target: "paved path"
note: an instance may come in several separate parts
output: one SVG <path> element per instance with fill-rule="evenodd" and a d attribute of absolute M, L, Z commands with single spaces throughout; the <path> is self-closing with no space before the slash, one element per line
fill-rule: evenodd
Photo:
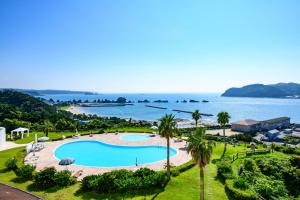
<path fill-rule="evenodd" d="M 26 146 L 26 144 L 17 144 L 13 142 L 9 141 L 8 142 L 7 140 L 6 145 L 5 147 L 0 147 L 0 151 L 2 151 L 14 148 L 24 146 Z"/>
<path fill-rule="evenodd" d="M 42 200 L 42 199 L 36 196 L 24 191 L 7 185 L 0 183 L 0 200 Z"/>

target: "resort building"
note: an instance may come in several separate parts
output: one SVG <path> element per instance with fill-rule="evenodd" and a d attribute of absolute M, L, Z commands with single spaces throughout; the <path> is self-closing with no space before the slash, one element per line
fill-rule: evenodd
<path fill-rule="evenodd" d="M 7 146 L 6 145 L 6 129 L 2 127 L 0 127 L 0 148 Z"/>
<path fill-rule="evenodd" d="M 284 128 L 289 126 L 290 124 L 290 118 L 288 117 L 279 117 L 281 118 L 276 118 L 262 121 L 258 121 L 250 119 L 248 119 L 232 123 L 232 131 L 246 132 L 259 131 L 266 131 L 273 130 L 279 128 Z"/>
<path fill-rule="evenodd" d="M 260 127 L 260 126 L 259 122 L 251 119 L 247 119 L 245 120 L 244 120 L 232 123 L 232 131 L 244 132 L 248 132 L 257 131 Z"/>
<path fill-rule="evenodd" d="M 261 126 L 261 129 L 264 130 L 271 130 L 279 128 L 288 127 L 290 124 L 290 118 L 288 117 L 279 117 L 281 118 L 277 118 L 263 121 L 260 122 Z"/>

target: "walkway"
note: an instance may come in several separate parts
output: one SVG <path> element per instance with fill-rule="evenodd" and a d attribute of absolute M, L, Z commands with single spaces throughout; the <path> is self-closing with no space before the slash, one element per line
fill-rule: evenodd
<path fill-rule="evenodd" d="M 14 148 L 24 146 L 26 146 L 26 144 L 17 144 L 13 142 L 9 141 L 8 142 L 7 140 L 6 145 L 5 147 L 0 147 L 0 151 L 2 151 Z"/>
<path fill-rule="evenodd" d="M 27 192 L 10 186 L 0 183 L 0 200 L 42 200 L 42 199 L 34 195 Z"/>

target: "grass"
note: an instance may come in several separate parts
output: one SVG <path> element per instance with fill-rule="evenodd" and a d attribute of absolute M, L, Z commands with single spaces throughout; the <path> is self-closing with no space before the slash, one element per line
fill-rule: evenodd
<path fill-rule="evenodd" d="M 136 194 L 117 194 L 103 195 L 92 192 L 84 192 L 80 191 L 80 182 L 67 188 L 52 188 L 45 191 L 41 191 L 36 188 L 31 181 L 21 182 L 17 180 L 14 172 L 5 170 L 5 161 L 12 157 L 17 157 L 20 165 L 24 155 L 23 151 L 25 147 L 23 147 L 13 149 L 0 152 L 0 182 L 2 182 L 31 192 L 47 200 L 73 199 L 78 200 L 122 199 L 145 200 L 155 199 L 158 200 L 181 200 L 183 199 L 188 200 L 199 199 L 199 168 L 196 166 L 176 177 L 173 177 L 164 189 L 142 191 Z M 217 168 L 215 164 L 211 163 L 205 168 L 205 199 L 212 200 L 226 200 L 228 199 L 224 190 L 224 185 L 216 178 L 217 174 Z M 228 145 L 226 155 L 224 156 L 231 156 L 237 152 L 245 151 L 245 145 L 235 146 Z M 217 143 L 213 155 L 213 159 L 219 159 L 223 152 L 224 145 L 221 143 Z M 290 156 L 275 151 L 273 154 L 261 155 L 260 156 L 270 156 L 287 158 Z M 234 170 L 237 170 L 244 157 L 241 157 L 233 163 Z"/>
<path fill-rule="evenodd" d="M 141 127 L 134 128 L 128 127 L 130 128 L 115 128 L 107 129 L 103 132 L 109 133 L 116 132 L 116 131 L 120 132 L 124 132 L 143 133 L 150 133 L 154 131 L 149 128 L 139 128 Z M 30 132 L 29 137 L 26 137 L 26 135 L 24 135 L 24 138 L 15 140 L 14 142 L 18 144 L 26 144 L 31 142 L 35 140 L 35 134 L 39 135 L 38 136 L 38 137 L 42 137 L 46 135 L 42 132 Z M 67 137 L 70 136 L 74 135 L 77 133 L 74 131 L 66 131 L 62 132 L 50 132 L 48 136 L 50 140 L 55 140 L 60 139 L 63 135 Z M 80 134 L 85 135 L 90 134 L 91 132 L 95 133 L 98 131 L 96 130 L 89 130 L 87 131 L 79 131 Z"/>

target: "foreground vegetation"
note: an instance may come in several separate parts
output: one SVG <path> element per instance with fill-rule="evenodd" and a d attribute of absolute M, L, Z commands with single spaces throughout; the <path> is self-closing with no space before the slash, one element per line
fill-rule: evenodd
<path fill-rule="evenodd" d="M 0 152 L 0 181 L 7 184 L 12 185 L 31 192 L 47 200 L 66 199 L 152 199 L 165 200 L 170 199 L 179 200 L 184 199 L 188 200 L 199 199 L 200 194 L 199 191 L 199 168 L 195 166 L 179 174 L 175 174 L 164 188 L 158 188 L 143 190 L 138 192 L 126 193 L 101 194 L 94 192 L 82 191 L 80 183 L 76 183 L 70 186 L 66 187 L 55 186 L 44 190 L 36 187 L 33 181 L 26 181 L 19 179 L 13 171 L 8 171 L 5 165 L 6 161 L 15 156 L 20 167 L 22 164 L 22 159 L 24 156 L 23 147 Z M 204 183 L 205 187 L 205 199 L 209 199 L 224 200 L 228 199 L 225 190 L 225 182 L 218 177 L 218 170 L 216 162 L 213 162 L 206 166 L 205 171 Z M 249 159 L 270 158 L 275 158 L 290 159 L 292 156 L 275 151 L 273 154 L 250 156 Z M 237 153 L 245 151 L 246 145 L 242 144 L 235 147 L 228 145 L 225 157 L 231 157 Z M 232 163 L 232 167 L 233 175 L 237 176 L 241 165 L 247 157 L 242 155 Z M 220 158 L 222 155 L 224 147 L 224 143 L 217 143 L 212 156 L 213 161 Z M 259 148 L 263 148 L 261 145 Z"/>

